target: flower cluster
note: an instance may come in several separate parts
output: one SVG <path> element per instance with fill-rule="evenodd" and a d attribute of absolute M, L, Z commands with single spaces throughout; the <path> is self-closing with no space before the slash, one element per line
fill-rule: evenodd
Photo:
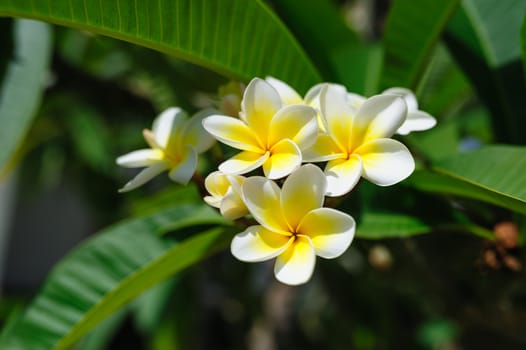
<path fill-rule="evenodd" d="M 435 125 L 435 119 L 419 109 L 415 96 L 409 90 L 401 88 L 388 89 L 381 94 L 367 98 L 349 92 L 341 85 L 324 83 L 312 87 L 303 98 L 292 88 L 280 80 L 269 77 L 264 80 L 255 77 L 247 86 L 240 101 L 239 117 L 210 112 L 200 113 L 187 120 L 181 110 L 175 108 L 165 111 L 155 122 L 152 131 L 145 130 L 144 135 L 152 149 L 136 151 L 117 159 L 117 163 L 126 166 L 149 166 L 122 189 L 129 190 L 137 187 L 160 172 L 170 169 L 170 178 L 179 183 L 186 183 L 196 169 L 197 155 L 212 145 L 210 136 L 240 152 L 223 162 L 205 179 L 205 186 L 210 195 L 203 198 L 208 204 L 219 209 L 224 218 L 234 220 L 250 215 L 256 223 L 234 237 L 231 246 L 231 253 L 241 261 L 256 262 L 276 258 L 274 273 L 277 279 L 286 284 L 297 285 L 309 280 L 313 272 L 316 256 L 331 259 L 339 256 L 350 246 L 357 225 L 351 216 L 335 209 L 323 207 L 325 196 L 336 197 L 348 194 L 362 177 L 380 186 L 393 185 L 407 178 L 414 169 L 414 161 L 408 149 L 400 142 L 392 138 L 395 133 L 404 135 L 412 131 L 429 129 Z M 317 165 L 304 163 L 325 163 L 323 171 Z"/>

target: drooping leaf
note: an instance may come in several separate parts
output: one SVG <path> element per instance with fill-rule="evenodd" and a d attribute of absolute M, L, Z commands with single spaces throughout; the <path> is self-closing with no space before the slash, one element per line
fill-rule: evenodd
<path fill-rule="evenodd" d="M 526 214 L 526 165 L 526 148 L 514 146 L 488 146 L 472 152 L 461 153 L 438 162 L 434 168 L 434 172 L 428 171 L 418 171 L 409 178 L 407 183 L 423 191 L 455 195 L 480 200 L 521 213 Z"/>
<path fill-rule="evenodd" d="M 125 221 L 101 232 L 92 239 L 75 250 L 55 267 L 42 289 L 25 312 L 0 338 L 0 348 L 11 349 L 67 349 L 99 323 L 149 288 L 181 270 L 226 247 L 232 235 L 225 232 L 225 228 L 217 227 L 177 243 L 160 237 L 155 232 L 164 232 L 173 228 L 173 218 L 178 215 L 179 207 L 175 206 L 141 218 Z"/>
<path fill-rule="evenodd" d="M 526 2 L 519 0 L 502 1 L 494 0 L 466 0 L 453 17 L 447 31 L 446 40 L 453 55 L 471 81 L 474 88 L 481 99 L 491 112 L 493 127 L 497 142 L 505 143 L 526 144 L 526 138 L 522 132 L 526 127 L 526 103 L 524 99 L 526 92 L 526 87 L 520 55 L 520 29 L 526 7 Z"/>
<path fill-rule="evenodd" d="M 230 77 L 247 80 L 255 76 L 271 75 L 286 81 L 298 89 L 304 91 L 320 80 L 317 71 L 294 38 L 272 12 L 261 1 L 227 0 L 147 0 L 142 1 L 56 0 L 52 2 L 36 2 L 29 0 L 11 0 L 0 2 L 0 16 L 27 17 L 89 31 L 127 41 L 164 52 L 224 74 Z"/>
<path fill-rule="evenodd" d="M 15 20 L 13 24 L 13 52 L 3 51 L 8 59 L 3 80 L 0 84 L 0 169 L 4 168 L 12 158 L 19 145 L 22 141 L 31 125 L 31 121 L 37 110 L 44 86 L 51 53 L 51 32 L 48 25 L 34 21 L 24 20 Z"/>
<path fill-rule="evenodd" d="M 420 1 L 402 0 L 396 0 L 392 4 L 386 23 L 384 34 L 384 68 L 381 78 L 381 87 L 385 88 L 395 86 L 401 86 L 415 89 L 419 80 L 423 73 L 432 52 L 450 18 L 458 6 L 460 0 L 445 0 L 441 1 L 429 0 Z"/>

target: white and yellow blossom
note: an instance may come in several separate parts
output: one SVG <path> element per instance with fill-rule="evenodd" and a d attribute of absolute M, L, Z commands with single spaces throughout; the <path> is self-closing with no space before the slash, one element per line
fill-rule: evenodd
<path fill-rule="evenodd" d="M 241 194 L 241 187 L 246 178 L 238 175 L 228 175 L 218 171 L 216 171 L 209 174 L 205 180 L 205 187 L 210 195 L 204 197 L 205 202 L 211 206 L 218 208 L 223 217 L 229 220 L 234 220 L 244 216 L 248 213 L 248 209 L 242 199 Z"/>
<path fill-rule="evenodd" d="M 276 183 L 263 177 L 249 177 L 242 186 L 242 194 L 249 211 L 260 225 L 250 226 L 243 232 L 236 235 L 231 244 L 231 252 L 237 259 L 248 262 L 258 262 L 276 258 L 274 272 L 277 279 L 286 284 L 295 285 L 307 282 L 313 273 L 316 255 L 328 259 L 339 257 L 349 246 L 353 238 L 355 230 L 355 222 L 352 217 L 335 209 L 322 207 L 327 184 L 324 174 L 318 167 L 310 164 L 301 167 L 290 175 L 285 181 L 281 190 Z"/>
<path fill-rule="evenodd" d="M 316 112 L 313 108 L 303 105 L 294 105 L 284 106 L 277 91 L 269 84 L 263 80 L 255 78 L 250 83 L 245 90 L 241 106 L 240 119 L 219 115 L 209 116 L 203 120 L 204 128 L 220 141 L 242 151 L 219 165 L 219 170 L 227 174 L 239 175 L 244 174 L 262 166 L 265 176 L 271 179 L 276 179 L 286 176 L 301 165 L 302 159 L 302 151 L 312 145 L 317 134 Z"/>
<path fill-rule="evenodd" d="M 399 96 L 403 98 L 407 105 L 408 110 L 406 119 L 405 121 L 396 132 L 397 134 L 406 135 L 413 131 L 421 131 L 430 129 L 436 125 L 436 119 L 427 113 L 418 109 L 418 103 L 415 95 L 409 89 L 398 87 L 394 87 L 384 91 L 383 94 L 391 94 Z"/>
<path fill-rule="evenodd" d="M 178 107 L 172 107 L 161 113 L 154 121 L 152 130 L 144 129 L 143 135 L 150 148 L 137 150 L 117 158 L 117 164 L 128 168 L 147 167 L 118 191 L 125 192 L 137 188 L 164 171 L 169 170 L 169 177 L 174 181 L 181 184 L 187 184 L 194 173 L 197 165 L 197 155 L 209 149 L 215 141 L 202 127 L 202 119 L 214 112 L 210 110 L 205 110 L 196 114 L 189 119 L 186 113 Z"/>
<path fill-rule="evenodd" d="M 320 95 L 320 108 L 322 116 L 327 124 L 327 133 L 319 135 L 314 145 L 304 153 L 304 161 L 313 162 L 328 161 L 324 171 L 328 181 L 327 196 L 338 196 L 348 193 L 356 184 L 361 176 L 378 185 L 385 186 L 394 184 L 404 179 L 411 174 L 414 169 L 414 161 L 409 151 L 403 144 L 390 138 L 400 126 L 404 123 L 407 111 L 407 106 L 403 99 L 395 95 L 387 94 L 374 96 L 368 99 L 357 109 L 348 103 L 348 95 L 326 84 Z"/>

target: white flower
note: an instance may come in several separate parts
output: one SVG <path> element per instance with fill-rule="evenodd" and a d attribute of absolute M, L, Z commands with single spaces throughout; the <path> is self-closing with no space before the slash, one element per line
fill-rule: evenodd
<path fill-rule="evenodd" d="M 244 216 L 248 213 L 248 209 L 242 199 L 241 194 L 241 187 L 246 178 L 238 175 L 228 175 L 218 171 L 216 171 L 209 174 L 205 180 L 205 187 L 210 194 L 210 196 L 205 196 L 204 199 L 207 204 L 220 209 L 222 216 L 229 220 L 234 220 Z"/>
<path fill-rule="evenodd" d="M 169 177 L 174 181 L 181 184 L 187 184 L 194 173 L 197 166 L 197 155 L 209 149 L 215 141 L 202 127 L 202 119 L 214 112 L 210 110 L 205 110 L 196 114 L 189 119 L 184 111 L 176 107 L 172 107 L 161 113 L 154 121 L 152 130 L 143 130 L 144 137 L 150 148 L 137 150 L 117 158 L 117 165 L 130 168 L 145 167 L 137 176 L 127 183 L 118 191 L 123 192 L 132 190 L 142 185 L 164 171 L 169 170 Z"/>
<path fill-rule="evenodd" d="M 355 230 L 355 222 L 351 216 L 331 208 L 323 208 L 324 196 L 327 184 L 324 174 L 317 166 L 307 164 L 294 171 L 284 182 L 281 190 L 275 182 L 263 177 L 249 177 L 242 186 L 242 193 L 249 211 L 260 225 L 250 226 L 243 232 L 236 235 L 231 244 L 231 253 L 241 261 L 256 262 L 276 258 L 274 272 L 277 279 L 286 284 L 295 285 L 307 282 L 313 273 L 316 255 L 328 259 L 339 257 L 349 246 L 353 238 Z"/>

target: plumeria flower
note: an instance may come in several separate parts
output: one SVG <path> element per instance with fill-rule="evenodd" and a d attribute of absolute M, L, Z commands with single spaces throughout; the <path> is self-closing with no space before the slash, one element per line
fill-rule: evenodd
<path fill-rule="evenodd" d="M 243 197 L 250 212 L 259 225 L 250 226 L 243 232 L 236 235 L 231 244 L 231 252 L 238 260 L 249 262 L 258 262 L 276 258 L 274 272 L 277 279 L 285 284 L 296 285 L 307 282 L 313 273 L 316 255 L 328 259 L 339 257 L 349 246 L 353 238 L 355 230 L 355 222 L 352 217 L 335 209 L 322 207 L 327 184 L 325 177 L 321 170 L 314 165 L 310 164 L 301 167 L 290 175 L 284 182 L 281 190 L 275 182 L 263 177 L 249 177 L 242 186 Z"/>
<path fill-rule="evenodd" d="M 272 86 L 263 80 L 255 78 L 250 83 L 245 90 L 241 106 L 240 119 L 219 115 L 209 116 L 203 120 L 204 128 L 218 140 L 241 151 L 241 152 L 219 165 L 219 170 L 224 173 L 237 175 L 244 174 L 262 166 L 265 176 L 271 179 L 276 179 L 286 176 L 301 165 L 302 159 L 302 151 L 312 145 L 317 135 L 316 111 L 312 108 L 304 105 L 291 105 L 283 107 L 279 94 Z"/>
<path fill-rule="evenodd" d="M 418 103 L 415 95 L 409 89 L 398 87 L 394 87 L 384 91 L 383 94 L 393 94 L 402 97 L 406 102 L 408 111 L 406 120 L 397 131 L 396 134 L 406 135 L 413 131 L 421 131 L 429 129 L 436 125 L 436 119 L 427 113 L 418 109 Z"/>
<path fill-rule="evenodd" d="M 320 104 L 321 112 L 327 124 L 327 133 L 319 135 L 314 145 L 304 153 L 304 162 L 315 162 L 328 161 L 324 171 L 328 181 L 327 196 L 338 196 L 348 193 L 355 185 L 362 176 L 374 183 L 381 186 L 386 186 L 394 184 L 408 177 L 414 169 L 414 161 L 409 151 L 403 144 L 390 138 L 406 119 L 407 106 L 403 99 L 395 95 L 387 94 L 374 96 L 368 99 L 357 109 L 348 104 L 347 95 L 327 84 L 322 91 L 320 97 Z"/>
<path fill-rule="evenodd" d="M 325 124 L 319 113 L 319 98 L 322 88 L 328 83 L 322 83 L 314 85 L 313 87 L 309 89 L 304 98 L 303 98 L 290 86 L 281 80 L 268 76 L 265 80 L 277 90 L 284 105 L 301 104 L 307 105 L 317 110 L 317 116 L 318 126 L 321 132 L 325 132 L 326 128 Z M 342 92 L 346 92 L 346 88 L 342 85 L 330 83 L 330 85 Z"/>
<path fill-rule="evenodd" d="M 152 130 L 143 129 L 143 135 L 150 148 L 137 150 L 117 158 L 117 165 L 130 168 L 141 167 L 147 167 L 118 191 L 123 192 L 132 190 L 142 185 L 164 171 L 169 170 L 169 178 L 180 184 L 187 184 L 194 173 L 197 165 L 197 155 L 209 149 L 215 141 L 202 127 L 202 119 L 211 114 L 213 110 L 205 110 L 196 114 L 189 119 L 184 111 L 176 107 L 172 107 L 161 113 L 154 121 Z"/>
<path fill-rule="evenodd" d="M 205 181 L 205 187 L 210 194 L 210 196 L 205 196 L 204 199 L 206 203 L 213 207 L 219 208 L 222 216 L 229 220 L 234 220 L 244 216 L 249 212 L 241 196 L 241 186 L 245 180 L 245 177 L 237 175 L 228 175 L 219 171 L 215 171 L 208 175 Z"/>

